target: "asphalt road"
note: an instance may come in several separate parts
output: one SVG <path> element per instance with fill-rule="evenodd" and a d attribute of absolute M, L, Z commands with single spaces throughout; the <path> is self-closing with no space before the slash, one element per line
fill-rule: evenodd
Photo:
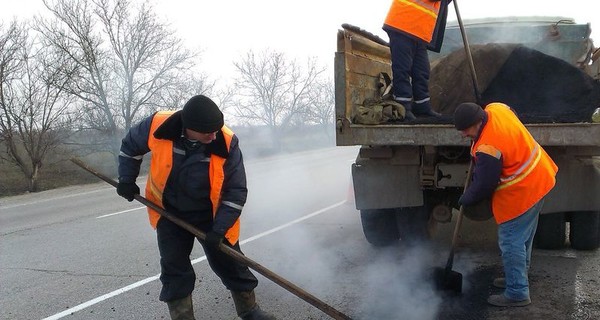
<path fill-rule="evenodd" d="M 337 147 L 327 149 L 246 162 L 250 195 L 242 219 L 241 247 L 246 256 L 314 296 L 327 305 L 355 319 L 600 319 L 600 253 L 566 249 L 553 251 L 535 250 L 530 273 L 533 305 L 517 309 L 488 307 L 485 301 L 489 294 L 497 292 L 489 283 L 502 271 L 495 239 L 495 226 L 492 221 L 480 222 L 465 221 L 453 269 L 465 276 L 463 293 L 457 296 L 434 290 L 431 274 L 432 268 L 445 265 L 453 223 L 440 225 L 432 243 L 419 247 L 407 247 L 401 242 L 387 248 L 374 248 L 366 242 L 362 233 L 359 215 L 352 202 L 350 171 L 357 149 Z M 0 319 L 169 319 L 166 305 L 157 299 L 160 289 L 158 255 L 154 230 L 149 226 L 144 208 L 137 202 L 130 203 L 117 196 L 112 186 L 101 183 L 0 199 Z M 233 303 L 227 291 L 208 267 L 201 248 L 198 244 L 191 255 L 198 278 L 193 296 L 196 319 L 236 319 Z M 255 272 L 260 281 L 256 291 L 258 303 L 281 319 L 331 319 L 324 312 Z"/>

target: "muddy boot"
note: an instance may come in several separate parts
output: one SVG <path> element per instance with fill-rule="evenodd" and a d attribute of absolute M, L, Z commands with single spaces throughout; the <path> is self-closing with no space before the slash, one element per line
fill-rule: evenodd
<path fill-rule="evenodd" d="M 413 103 L 412 108 L 413 113 L 417 116 L 432 117 L 440 117 L 441 115 L 440 113 L 433 111 L 431 105 L 429 101 L 424 101 L 426 102 L 418 103 Z"/>
<path fill-rule="evenodd" d="M 195 320 L 193 310 L 193 306 L 192 299 L 191 295 L 188 296 L 181 299 L 171 301 L 167 301 L 167 303 L 171 319 L 174 320 Z"/>
<path fill-rule="evenodd" d="M 235 305 L 236 311 L 239 317 L 244 320 L 275 320 L 276 318 L 272 315 L 260 309 L 258 305 L 255 300 L 255 296 L 254 291 L 242 292 L 231 291 L 232 297 Z"/>

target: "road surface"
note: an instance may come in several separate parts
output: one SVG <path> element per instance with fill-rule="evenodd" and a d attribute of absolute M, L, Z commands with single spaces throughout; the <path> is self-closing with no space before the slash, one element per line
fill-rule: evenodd
<path fill-rule="evenodd" d="M 600 319 L 600 253 L 567 249 L 552 251 L 534 250 L 530 273 L 532 305 L 517 309 L 489 307 L 485 302 L 489 294 L 499 292 L 491 287 L 491 280 L 502 271 L 493 221 L 479 222 L 465 221 L 453 268 L 465 276 L 463 294 L 456 296 L 434 290 L 431 275 L 432 268 L 445 266 L 453 223 L 439 225 L 432 243 L 418 247 L 407 247 L 401 242 L 389 247 L 375 248 L 367 243 L 362 233 L 359 215 L 352 201 L 350 166 L 357 152 L 356 148 L 336 147 L 246 162 L 250 192 L 242 221 L 241 246 L 246 256 L 305 290 L 330 306 L 354 319 L 561 319 Z M 159 301 L 159 260 L 154 231 L 149 226 L 144 208 L 137 202 L 128 202 L 117 196 L 110 184 L 100 183 L 0 199 L 0 319 L 12 320 L 55 319 L 169 319 L 166 305 Z M 233 303 L 228 292 L 208 267 L 201 248 L 198 244 L 192 254 L 198 280 L 193 295 L 196 319 L 236 319 Z M 325 313 L 257 273 L 260 282 L 256 292 L 259 305 L 282 319 L 331 319 Z"/>

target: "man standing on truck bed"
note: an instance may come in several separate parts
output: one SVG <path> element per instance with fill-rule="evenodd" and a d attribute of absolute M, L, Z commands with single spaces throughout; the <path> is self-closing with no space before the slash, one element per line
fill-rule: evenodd
<path fill-rule="evenodd" d="M 150 168 L 145 194 L 148 199 L 206 234 L 206 238 L 202 245 L 209 265 L 232 295 L 236 310 L 240 318 L 248 320 L 276 319 L 259 308 L 255 301 L 254 289 L 259 282 L 246 266 L 241 264 L 219 249 L 221 243 L 241 253 L 239 244 L 240 216 L 247 197 L 246 175 L 237 136 L 224 123 L 223 114 L 211 99 L 202 95 L 197 95 L 188 100 L 181 111 L 160 111 L 148 117 L 130 129 L 122 142 L 119 158 L 117 193 L 131 202 L 140 191 L 135 182 L 140 170 L 143 155 L 151 151 Z M 196 238 L 193 234 L 149 208 L 150 223 L 156 230 L 160 258 L 162 287 L 159 299 L 167 303 L 171 318 L 175 320 L 194 320 L 192 297 L 196 276 L 189 258 Z"/>
<path fill-rule="evenodd" d="M 494 279 L 494 286 L 505 289 L 504 294 L 492 295 L 488 298 L 488 303 L 495 306 L 524 306 L 531 303 L 529 292 L 528 273 L 531 258 L 532 244 L 544 198 L 555 185 L 555 178 L 558 168 L 554 162 L 540 145 L 535 140 L 510 107 L 501 103 L 490 103 L 483 109 L 475 103 L 461 103 L 455 111 L 455 126 L 464 136 L 472 139 L 471 154 L 474 164 L 472 180 L 468 187 L 458 201 L 460 205 L 471 206 L 487 199 L 491 199 L 491 209 L 498 226 L 498 241 L 502 256 L 505 278 Z"/>
<path fill-rule="evenodd" d="M 393 96 L 394 100 L 402 104 L 406 110 L 405 120 L 416 120 L 415 116 L 432 116 L 439 117 L 440 114 L 432 110 L 430 101 L 429 86 L 430 65 L 427 51 L 428 45 L 432 45 L 432 50 L 439 52 L 439 47 L 443 38 L 443 32 L 445 28 L 448 0 L 393 0 L 383 26 L 390 39 L 389 44 L 391 53 Z"/>

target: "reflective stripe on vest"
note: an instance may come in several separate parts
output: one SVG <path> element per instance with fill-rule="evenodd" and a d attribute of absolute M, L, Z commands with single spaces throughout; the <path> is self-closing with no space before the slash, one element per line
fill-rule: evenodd
<path fill-rule="evenodd" d="M 174 147 L 171 140 L 154 138 L 154 133 L 174 111 L 162 111 L 155 114 L 151 125 L 148 144 L 151 151 L 150 170 L 147 180 L 145 194 L 147 199 L 164 208 L 162 200 L 165 186 L 172 167 Z M 224 166 L 226 159 L 213 154 L 210 158 L 209 171 L 210 189 L 210 198 L 212 203 L 213 217 L 216 215 L 221 199 L 221 193 L 224 180 Z M 232 227 L 226 232 L 225 236 L 232 245 L 239 241 L 239 234 L 240 222 L 238 218 Z M 221 129 L 224 136 L 227 150 L 229 150 L 233 134 L 231 130 L 224 125 Z M 149 208 L 148 207 L 149 219 L 152 227 L 156 228 L 158 221 L 161 217 L 159 213 Z"/>
<path fill-rule="evenodd" d="M 482 145 L 492 145 L 502 153 L 502 169 L 500 182 L 492 197 L 492 209 L 495 219 L 498 224 L 514 219 L 528 210 L 546 195 L 554 186 L 556 173 L 558 169 L 556 165 L 541 146 L 536 142 L 529 132 L 514 113 L 507 105 L 500 103 L 491 103 L 484 109 L 488 116 L 488 120 L 476 142 L 472 146 L 471 153 L 473 157 L 478 147 Z"/>
<path fill-rule="evenodd" d="M 534 148 L 531 153 L 530 156 L 521 167 L 519 167 L 515 173 L 510 176 L 500 178 L 500 183 L 497 189 L 502 189 L 523 180 L 526 176 L 530 174 L 532 170 L 536 167 L 540 159 L 542 154 L 538 143 L 536 143 Z"/>
<path fill-rule="evenodd" d="M 418 0 L 393 0 L 385 20 L 384 24 L 417 37 L 427 42 L 431 41 L 435 27 L 440 6 L 440 1 Z"/>

